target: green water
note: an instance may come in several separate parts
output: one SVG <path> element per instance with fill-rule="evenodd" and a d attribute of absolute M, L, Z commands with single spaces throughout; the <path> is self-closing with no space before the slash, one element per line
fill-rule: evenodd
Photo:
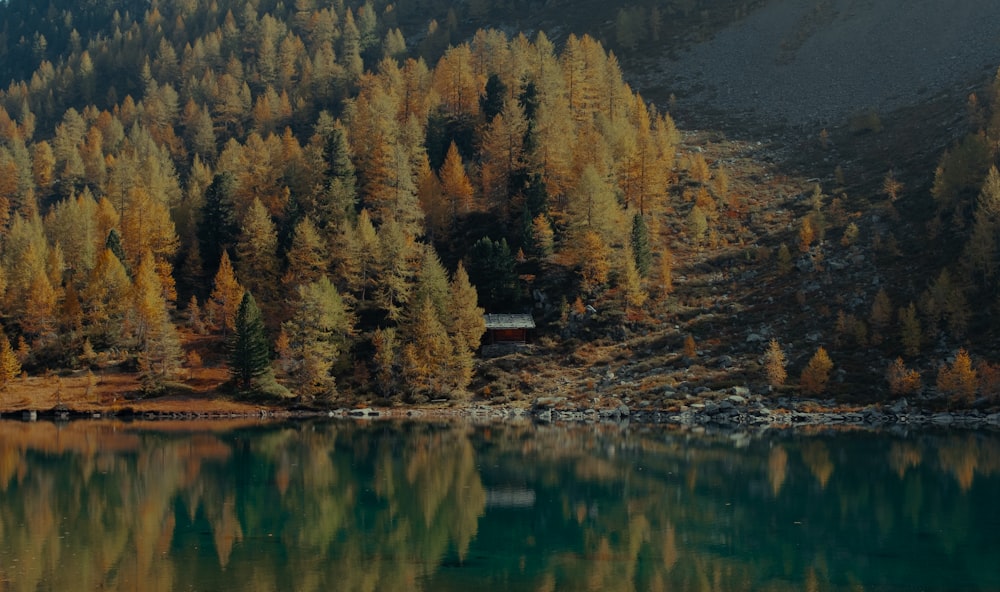
<path fill-rule="evenodd" d="M 659 429 L 602 427 L 461 426 L 421 423 L 306 423 L 271 425 L 247 423 L 0 423 L 0 590 L 241 590 L 622 591 L 945 591 L 1000 590 L 1000 435 L 993 433 L 924 433 L 905 437 L 855 432 L 831 435 L 777 434 L 737 448 L 730 439 L 702 440 Z"/>

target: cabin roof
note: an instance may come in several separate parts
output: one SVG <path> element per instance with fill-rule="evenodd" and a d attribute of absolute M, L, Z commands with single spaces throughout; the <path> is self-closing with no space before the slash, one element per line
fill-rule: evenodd
<path fill-rule="evenodd" d="M 535 329 L 535 323 L 531 314 L 485 314 L 486 330 L 507 329 Z"/>

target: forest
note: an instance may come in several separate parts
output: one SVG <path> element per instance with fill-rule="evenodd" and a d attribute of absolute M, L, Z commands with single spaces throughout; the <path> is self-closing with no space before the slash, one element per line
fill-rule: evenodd
<path fill-rule="evenodd" d="M 558 350 L 618 341 L 623 330 L 647 335 L 680 322 L 699 299 L 678 297 L 675 276 L 708 256 L 733 257 L 755 267 L 774 291 L 806 299 L 787 279 L 799 273 L 815 279 L 839 250 L 864 248 L 892 256 L 901 248 L 883 220 L 903 228 L 894 204 L 910 188 L 890 170 L 864 205 L 817 183 L 781 234 L 763 237 L 751 229 L 766 213 L 767 191 L 737 183 L 725 163 L 686 143 L 666 108 L 651 104 L 625 82 L 617 55 L 587 33 L 549 36 L 467 28 L 498 10 L 516 10 L 532 2 L 467 2 L 456 12 L 439 2 L 210 0 L 48 2 L 8 1 L 0 6 L 0 77 L 10 80 L 0 99 L 0 389 L 26 374 L 114 368 L 137 374 L 143 396 L 179 389 L 190 370 L 209 365 L 228 367 L 230 390 L 264 397 L 330 405 L 359 396 L 409 403 L 470 399 L 485 312 L 535 312 L 547 347 Z M 1000 139 L 999 81 L 969 101 L 969 133 L 942 156 L 929 195 L 933 205 L 922 226 L 923 245 L 944 245 L 948 260 L 924 282 L 891 294 L 883 287 L 862 293 L 851 306 L 829 302 L 822 309 L 830 351 L 877 351 L 886 362 L 878 371 L 894 395 L 923 389 L 918 364 L 960 405 L 1000 392 L 1000 370 L 986 360 L 970 358 L 971 344 L 994 332 L 1000 190 L 995 162 Z M 822 345 L 785 361 L 792 336 L 773 333 L 748 367 L 754 379 L 781 389 L 790 369 L 800 370 L 799 388 L 810 395 L 826 392 L 835 363 Z M 618 17 L 612 43 L 628 52 L 659 33 L 632 25 L 697 12 L 698 1 L 647 3 L 654 19 Z M 672 348 L 689 361 L 701 356 L 694 324 Z"/>

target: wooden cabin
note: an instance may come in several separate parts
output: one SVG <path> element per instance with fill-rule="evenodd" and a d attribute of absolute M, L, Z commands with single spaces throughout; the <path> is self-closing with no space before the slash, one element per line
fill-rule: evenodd
<path fill-rule="evenodd" d="M 529 338 L 529 331 L 535 329 L 535 323 L 531 314 L 485 314 L 484 318 L 486 323 L 486 333 L 484 343 L 488 345 L 523 345 L 527 343 Z"/>

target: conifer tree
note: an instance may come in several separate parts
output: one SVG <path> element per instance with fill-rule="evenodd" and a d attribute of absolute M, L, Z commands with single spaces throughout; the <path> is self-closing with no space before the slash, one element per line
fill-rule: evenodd
<path fill-rule="evenodd" d="M 829 379 L 829 374 L 833 367 L 833 364 L 824 347 L 819 347 L 802 372 L 800 379 L 800 387 L 805 394 L 816 395 L 822 394 L 825 390 Z"/>
<path fill-rule="evenodd" d="M 922 336 L 920 322 L 917 316 L 916 306 L 912 302 L 906 307 L 901 307 L 898 312 L 898 317 L 900 329 L 900 338 L 906 355 L 911 356 L 915 356 L 919 353 Z"/>
<path fill-rule="evenodd" d="M 419 271 L 416 277 L 416 285 L 414 291 L 414 297 L 418 302 L 425 298 L 430 299 L 442 320 L 449 309 L 449 284 L 447 274 L 432 246 L 426 244 L 423 249 L 423 256 Z"/>
<path fill-rule="evenodd" d="M 248 391 L 252 389 L 255 381 L 272 375 L 269 356 L 269 348 L 263 319 L 259 308 L 250 292 L 244 292 L 235 316 L 233 333 L 229 346 L 229 371 L 239 390 Z"/>
<path fill-rule="evenodd" d="M 383 395 L 389 395 L 396 386 L 396 367 L 397 363 L 396 356 L 398 346 L 395 328 L 377 328 L 373 334 L 372 341 L 375 351 L 373 358 L 375 373 L 376 386 Z"/>
<path fill-rule="evenodd" d="M 460 261 L 449 287 L 449 296 L 445 319 L 449 332 L 453 335 L 456 342 L 456 349 L 468 351 L 475 351 L 478 347 L 481 339 L 486 330 L 484 315 L 485 310 L 478 306 L 478 295 L 476 289 L 471 283 L 463 264 Z"/>
<path fill-rule="evenodd" d="M 462 158 L 454 141 L 452 141 L 446 154 L 445 159 L 438 173 L 447 208 L 449 227 L 454 225 L 459 217 L 469 213 L 472 209 L 473 187 L 465 170 Z"/>
<path fill-rule="evenodd" d="M 221 257 L 219 266 L 213 282 L 213 289 L 206 307 L 206 311 L 213 326 L 224 335 L 229 334 L 235 327 L 237 313 L 245 291 L 243 287 L 237 280 L 227 251 L 223 251 Z"/>
<path fill-rule="evenodd" d="M 779 386 L 783 384 L 787 376 L 785 355 L 780 345 L 776 339 L 771 339 L 764 356 L 764 369 L 769 385 L 774 386 Z"/>
<path fill-rule="evenodd" d="M 964 349 L 959 349 L 952 364 L 945 364 L 940 368 L 937 378 L 936 385 L 940 392 L 948 396 L 956 403 L 970 405 L 975 397 L 978 386 L 977 372 L 973 367 L 968 352 Z"/>
<path fill-rule="evenodd" d="M 475 243 L 469 252 L 467 258 L 468 264 L 467 271 L 471 281 L 475 285 L 482 303 L 494 311 L 508 309 L 517 303 L 517 278 L 514 258 L 505 239 L 494 241 L 488 237 L 484 237 Z"/>
<path fill-rule="evenodd" d="M 216 175 L 205 192 L 205 199 L 198 231 L 201 258 L 209 265 L 221 260 L 222 253 L 235 245 L 239 232 L 239 228 L 234 199 L 237 187 L 236 177 L 231 172 L 223 172 Z M 206 273 L 211 273 L 216 270 L 206 269 Z"/>
<path fill-rule="evenodd" d="M 21 366 L 16 354 L 13 349 L 9 340 L 2 327 L 0 327 L 0 392 L 3 392 L 9 383 L 21 373 Z"/>
<path fill-rule="evenodd" d="M 353 321 L 341 297 L 326 275 L 314 282 L 298 286 L 292 318 L 281 326 L 287 336 L 293 364 L 288 371 L 301 396 L 331 398 L 336 394 L 334 378 L 330 370 L 347 349 L 349 335 L 353 332 Z"/>
<path fill-rule="evenodd" d="M 236 246 L 238 258 L 238 268 L 248 290 L 256 294 L 266 302 L 277 302 L 279 298 L 277 287 L 278 273 L 277 251 L 278 245 L 277 231 L 268 211 L 259 198 L 255 198 L 245 216 L 238 242 Z"/>
<path fill-rule="evenodd" d="M 176 328 L 170 319 L 167 305 L 156 269 L 153 254 L 148 251 L 140 261 L 133 288 L 131 313 L 129 317 L 136 349 L 138 353 L 140 371 L 144 387 L 147 391 L 160 389 L 164 380 L 170 378 L 180 366 L 183 354 Z"/>
<path fill-rule="evenodd" d="M 913 394 L 919 392 L 922 387 L 922 383 L 920 373 L 915 370 L 908 369 L 902 359 L 898 356 L 895 361 L 888 368 L 886 374 L 886 379 L 889 385 L 890 394 L 901 396 Z"/>
<path fill-rule="evenodd" d="M 461 380 L 450 371 L 455 364 L 455 350 L 432 302 L 426 298 L 417 304 L 415 313 L 408 326 L 407 342 L 403 349 L 402 362 L 402 376 L 406 385 L 416 394 L 426 396 L 449 394 Z"/>
<path fill-rule="evenodd" d="M 116 346 L 121 335 L 129 301 L 129 295 L 132 287 L 126 269 L 119 258 L 109 248 L 105 248 L 98 255 L 93 269 L 88 276 L 81 294 L 81 302 L 85 315 L 85 320 L 90 336 L 96 342 L 111 346 Z"/>
<path fill-rule="evenodd" d="M 652 265 L 652 254 L 649 237 L 649 233 L 644 216 L 640 213 L 633 215 L 631 235 L 630 240 L 636 269 L 643 278 L 648 277 L 651 271 Z"/>

